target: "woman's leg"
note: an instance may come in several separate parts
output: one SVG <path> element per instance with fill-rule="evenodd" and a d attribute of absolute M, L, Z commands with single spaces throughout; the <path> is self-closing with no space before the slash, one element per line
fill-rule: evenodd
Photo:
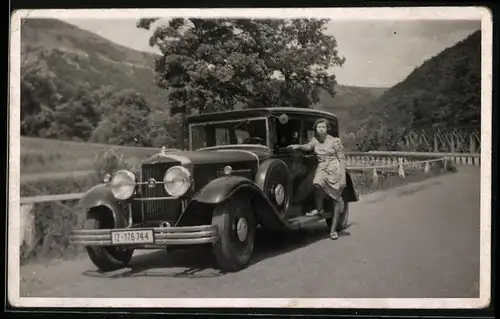
<path fill-rule="evenodd" d="M 314 185 L 315 190 L 314 188 L 315 195 L 314 193 L 315 201 L 315 205 L 318 212 L 318 213 L 322 214 L 324 211 L 324 202 L 325 198 L 327 195 L 323 189 L 320 185 Z"/>
<path fill-rule="evenodd" d="M 330 238 L 333 239 L 338 239 L 338 234 L 336 229 L 341 211 L 341 206 L 339 202 L 340 201 L 335 201 L 334 212 L 333 211 L 332 222 L 330 232 Z"/>
<path fill-rule="evenodd" d="M 325 198 L 327 195 L 326 193 L 320 185 L 314 183 L 313 188 L 313 192 L 315 205 L 315 209 L 312 212 L 305 214 L 309 216 L 314 216 L 319 214 L 323 214 L 324 210 L 324 202 Z"/>
<path fill-rule="evenodd" d="M 338 200 L 335 200 L 334 211 L 333 210 L 332 222 L 330 232 L 330 238 L 333 239 L 338 239 L 338 234 L 336 229 L 337 227 L 338 221 L 344 205 L 342 198 L 339 193 Z"/>

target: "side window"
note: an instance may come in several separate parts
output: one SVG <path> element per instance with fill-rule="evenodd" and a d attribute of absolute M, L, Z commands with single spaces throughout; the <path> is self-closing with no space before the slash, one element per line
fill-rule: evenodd
<path fill-rule="evenodd" d="M 227 129 L 223 128 L 216 128 L 215 132 L 216 138 L 216 145 L 225 145 L 229 144 L 229 138 Z"/>
<path fill-rule="evenodd" d="M 275 123 L 276 127 L 277 143 L 279 147 L 285 147 L 292 144 L 299 144 L 301 122 L 298 119 L 290 118 L 289 122 L 285 124 L 282 124 L 277 121 Z"/>
<path fill-rule="evenodd" d="M 191 133 L 191 148 L 194 150 L 199 148 L 206 147 L 209 145 L 210 138 L 210 134 L 207 134 L 206 130 L 201 126 L 199 125 L 193 125 L 190 127 Z"/>
<path fill-rule="evenodd" d="M 307 130 L 307 141 L 310 141 L 313 137 L 314 136 L 314 132 L 311 128 L 311 130 Z"/>
<path fill-rule="evenodd" d="M 303 127 L 304 131 L 303 138 L 304 139 L 301 143 L 305 144 L 306 143 L 310 142 L 311 140 L 314 136 L 314 131 L 313 127 L 315 120 L 313 119 L 305 119 L 303 122 Z"/>
<path fill-rule="evenodd" d="M 329 125 L 330 127 L 329 134 L 333 136 L 334 137 L 338 137 L 338 129 L 337 125 L 334 121 L 330 120 L 329 121 Z"/>
<path fill-rule="evenodd" d="M 237 139 L 237 143 L 240 144 L 251 136 L 249 134 L 246 130 L 242 130 L 238 129 L 234 131 Z"/>

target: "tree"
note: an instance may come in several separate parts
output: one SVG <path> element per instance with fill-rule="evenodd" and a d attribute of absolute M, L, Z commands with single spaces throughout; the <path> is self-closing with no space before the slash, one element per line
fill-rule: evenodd
<path fill-rule="evenodd" d="M 336 83 L 335 76 L 326 72 L 333 67 L 342 65 L 345 59 L 338 56 L 335 37 L 323 34 L 328 20 L 304 19 L 287 20 L 227 19 L 176 19 L 169 20 L 167 25 L 158 25 L 150 39 L 149 44 L 160 49 L 162 55 L 156 62 L 157 85 L 168 90 L 168 98 L 172 114 L 189 114 L 231 109 L 237 104 L 251 105 L 280 106 L 309 107 L 319 101 L 319 92 L 321 88 L 334 96 Z M 157 18 L 141 19 L 136 26 L 149 30 Z"/>
<path fill-rule="evenodd" d="M 21 83 L 21 134 L 31 136 L 37 136 L 41 131 L 46 130 L 50 127 L 52 113 L 55 107 L 62 101 L 62 97 L 58 93 L 58 89 L 54 82 L 56 76 L 44 66 L 33 63 L 31 64 L 25 63 L 22 68 Z"/>
<path fill-rule="evenodd" d="M 108 99 L 104 102 L 107 106 L 101 105 L 102 109 L 110 111 L 105 112 L 101 120 L 93 132 L 90 141 L 95 142 L 108 144 L 138 146 L 151 146 L 151 140 L 149 133 L 148 119 L 151 111 L 145 100 L 140 94 L 133 90 L 124 90 L 108 96 Z"/>
<path fill-rule="evenodd" d="M 54 120 L 50 128 L 47 133 L 48 137 L 63 138 L 70 138 L 87 141 L 101 119 L 101 113 L 96 106 L 98 105 L 99 101 L 96 97 L 95 93 L 85 86 L 77 86 L 74 96 L 67 102 L 60 105 L 56 106 L 53 115 Z"/>
<path fill-rule="evenodd" d="M 168 111 L 162 110 L 152 111 L 148 120 L 148 124 L 150 135 L 152 145 L 156 147 L 163 146 L 170 148 L 182 148 L 182 138 L 181 134 L 182 120 L 182 114 L 178 114 L 174 116 L 171 116 Z"/>

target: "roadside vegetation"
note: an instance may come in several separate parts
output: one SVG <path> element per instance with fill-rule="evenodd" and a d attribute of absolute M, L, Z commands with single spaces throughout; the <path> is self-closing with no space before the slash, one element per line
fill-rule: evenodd
<path fill-rule="evenodd" d="M 25 176 L 32 174 L 44 174 L 79 171 L 91 171 L 95 168 L 96 162 L 104 153 L 113 151 L 127 159 L 132 165 L 153 154 L 159 149 L 157 148 L 152 148 L 132 147 L 115 145 L 66 141 L 28 137 L 21 137 L 21 174 Z"/>

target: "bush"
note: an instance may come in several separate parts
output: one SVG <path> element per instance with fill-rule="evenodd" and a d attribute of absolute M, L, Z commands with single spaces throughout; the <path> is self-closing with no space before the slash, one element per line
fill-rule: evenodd
<path fill-rule="evenodd" d="M 69 240 L 69 235 L 71 230 L 78 227 L 85 219 L 85 212 L 75 208 L 78 200 L 69 200 L 71 201 L 39 203 L 34 204 L 33 211 L 35 218 L 35 242 L 33 247 L 29 247 L 25 245 L 21 245 L 21 261 L 25 262 L 34 258 L 56 258 L 64 256 L 72 256 L 84 250 L 80 247 L 70 245 Z M 102 177 L 107 173 L 111 174 L 122 168 L 128 168 L 129 164 L 124 159 L 122 155 L 111 149 L 103 152 L 97 155 L 94 162 L 94 167 L 95 171 L 86 176 L 73 178 L 71 177 L 50 180 L 44 179 L 33 183 L 21 185 L 21 197 L 35 196 L 57 194 L 79 193 L 84 192 L 102 181 Z"/>
<path fill-rule="evenodd" d="M 84 212 L 75 208 L 77 200 L 70 201 L 40 203 L 34 204 L 32 211 L 35 221 L 35 242 L 32 248 L 25 245 L 21 246 L 21 263 L 25 262 L 35 258 L 57 258 L 64 255 L 71 256 L 83 250 L 79 247 L 69 245 L 69 231 L 80 224 L 85 216 Z M 29 184 L 21 184 L 21 197 L 84 192 L 99 182 L 94 174 L 84 177 L 54 180 L 49 181 L 45 180 Z"/>
<path fill-rule="evenodd" d="M 109 149 L 96 156 L 94 163 L 94 169 L 97 175 L 101 177 L 107 174 L 112 174 L 121 169 L 131 168 L 128 162 L 124 158 L 123 154 L 117 152 L 113 149 Z"/>

